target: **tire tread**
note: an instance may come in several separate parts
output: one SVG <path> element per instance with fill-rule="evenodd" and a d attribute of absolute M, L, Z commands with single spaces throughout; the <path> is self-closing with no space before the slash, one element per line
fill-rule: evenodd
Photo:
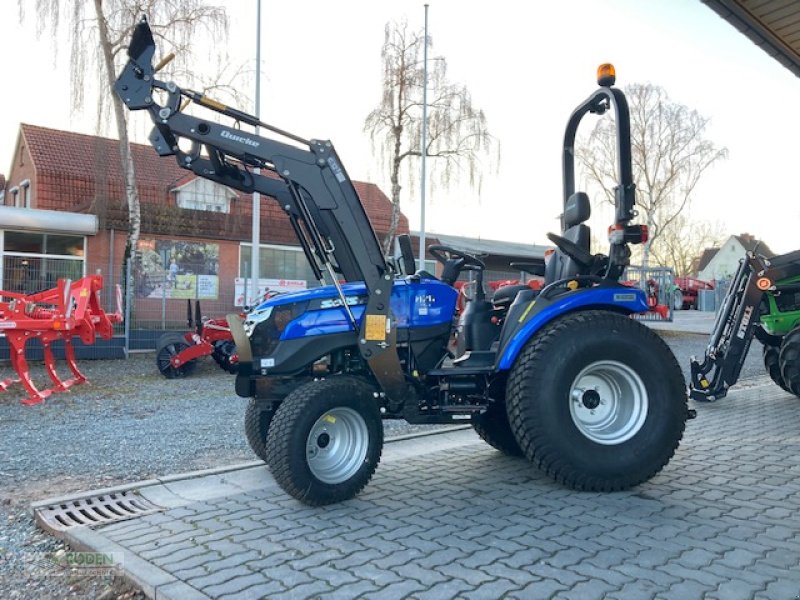
<path fill-rule="evenodd" d="M 593 310 L 565 315 L 549 323 L 527 343 L 511 371 L 506 395 L 509 421 L 523 452 L 533 464 L 562 485 L 581 491 L 612 492 L 629 488 L 648 480 L 657 474 L 673 457 L 683 435 L 688 407 L 682 372 L 672 352 L 660 337 L 644 325 L 626 316 L 606 311 Z M 672 442 L 659 454 L 659 459 L 636 473 L 623 473 L 615 477 L 599 477 L 580 471 L 562 456 L 554 444 L 554 439 L 560 433 L 551 431 L 538 420 L 531 398 L 536 398 L 536 373 L 548 368 L 548 360 L 552 360 L 552 354 L 549 350 L 558 339 L 573 329 L 584 330 L 589 327 L 599 327 L 609 331 L 616 330 L 633 332 L 660 354 L 667 386 L 672 390 L 682 390 L 682 400 L 676 399 L 670 409 L 670 419 L 668 437 Z"/>

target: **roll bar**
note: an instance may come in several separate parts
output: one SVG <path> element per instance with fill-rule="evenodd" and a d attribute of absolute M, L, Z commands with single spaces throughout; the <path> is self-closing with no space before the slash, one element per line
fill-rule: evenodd
<path fill-rule="evenodd" d="M 609 240 L 610 244 L 605 279 L 618 281 L 630 261 L 631 253 L 629 243 L 637 244 L 646 242 L 648 235 L 647 227 L 643 225 L 629 225 L 636 215 L 635 206 L 635 187 L 632 171 L 632 157 L 630 135 L 630 113 L 626 97 L 622 91 L 614 87 L 615 77 L 613 66 L 605 63 L 598 68 L 598 83 L 600 87 L 573 111 L 568 121 L 564 137 L 563 152 L 563 199 L 565 212 L 568 199 L 575 193 L 575 138 L 580 121 L 589 113 L 603 115 L 611 108 L 614 112 L 615 116 L 617 151 L 617 184 L 614 189 L 615 203 L 615 221 L 609 229 Z M 562 212 L 562 231 L 565 225 Z"/>
<path fill-rule="evenodd" d="M 574 148 L 577 129 L 584 116 L 589 113 L 603 115 L 609 108 L 613 108 L 615 114 L 617 145 L 618 184 L 615 189 L 615 224 L 624 226 L 634 218 L 635 190 L 632 174 L 632 165 L 630 135 L 630 115 L 627 101 L 622 90 L 609 86 L 602 86 L 574 110 L 569 119 L 565 133 L 563 149 L 563 200 L 566 206 L 567 199 L 575 192 L 575 152 Z"/>

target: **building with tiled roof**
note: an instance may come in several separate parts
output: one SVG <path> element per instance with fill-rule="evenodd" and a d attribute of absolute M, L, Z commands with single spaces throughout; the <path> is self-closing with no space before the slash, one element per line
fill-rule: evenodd
<path fill-rule="evenodd" d="M 697 275 L 701 271 L 705 269 L 711 260 L 718 251 L 718 248 L 705 248 L 700 256 L 694 259 L 690 268 L 691 274 Z"/>
<path fill-rule="evenodd" d="M 698 261 L 697 270 L 698 278 L 709 281 L 730 278 L 736 271 L 740 260 L 745 257 L 746 252 L 754 251 L 768 258 L 776 256 L 766 243 L 747 233 L 732 235 L 718 248 L 706 248 Z"/>
<path fill-rule="evenodd" d="M 120 281 L 127 237 L 128 215 L 117 140 L 21 124 L 10 168 L 0 182 L 4 195 L 0 207 L 0 230 L 5 231 L 0 256 L 2 279 L 0 290 L 31 292 L 51 286 L 59 276 L 75 277 L 100 270 L 112 281 Z M 252 196 L 200 178 L 179 167 L 173 157 L 159 157 L 150 145 L 131 145 L 141 209 L 141 246 L 145 274 L 137 281 L 136 320 L 155 328 L 186 319 L 185 298 L 201 297 L 205 314 L 230 312 L 241 279 L 247 278 L 252 226 Z M 266 280 L 293 280 L 295 285 L 315 285 L 286 214 L 271 197 L 261 197 L 261 276 Z M 379 238 L 387 232 L 391 216 L 391 201 L 374 183 L 353 182 Z M 408 232 L 408 219 L 401 215 L 398 233 Z"/>
<path fill-rule="evenodd" d="M 100 229 L 127 230 L 127 211 L 117 140 L 21 124 L 7 187 L 23 181 L 30 181 L 32 208 L 92 213 L 98 215 Z M 174 190 L 197 177 L 178 166 L 173 158 L 159 157 L 150 145 L 131 144 L 131 148 L 142 210 L 142 233 L 201 236 L 213 239 L 250 239 L 252 207 L 250 195 L 231 190 L 237 200 L 230 208 L 230 212 L 215 214 L 206 210 L 184 209 L 177 205 Z M 355 181 L 354 185 L 380 238 L 387 231 L 391 214 L 391 202 L 375 184 Z M 274 201 L 265 197 L 262 201 L 262 243 L 294 243 L 294 236 L 287 218 Z M 408 232 L 408 221 L 403 214 L 398 233 Z M 6 197 L 6 205 L 12 204 L 15 199 Z"/>

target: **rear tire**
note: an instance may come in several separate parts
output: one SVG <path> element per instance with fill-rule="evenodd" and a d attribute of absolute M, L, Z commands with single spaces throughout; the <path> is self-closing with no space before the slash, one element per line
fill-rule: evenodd
<path fill-rule="evenodd" d="M 194 372 L 197 363 L 196 358 L 175 369 L 170 362 L 172 357 L 184 350 L 189 348 L 189 344 L 181 334 L 175 333 L 168 333 L 161 336 L 158 341 L 156 355 L 156 365 L 162 375 L 168 379 L 184 378 L 190 375 Z"/>
<path fill-rule="evenodd" d="M 376 469 L 380 459 L 383 443 L 383 429 L 378 403 L 373 395 L 373 388 L 358 378 L 347 376 L 335 376 L 327 379 L 312 381 L 296 389 L 285 398 L 275 413 L 267 435 L 266 452 L 271 473 L 282 489 L 295 498 L 308 505 L 315 506 L 330 504 L 353 498 L 366 486 Z"/>
<path fill-rule="evenodd" d="M 492 403 L 483 414 L 473 416 L 471 425 L 481 439 L 497 450 L 508 456 L 523 456 L 523 452 L 516 440 L 509 424 L 505 403 Z"/>
<path fill-rule="evenodd" d="M 791 391 L 784 381 L 781 374 L 780 363 L 780 347 L 774 346 L 764 345 L 762 352 L 765 368 L 772 381 L 784 390 L 791 393 Z"/>
<path fill-rule="evenodd" d="M 620 314 L 601 311 L 585 311 L 567 315 L 548 324 L 528 342 L 511 371 L 506 396 L 510 425 L 526 457 L 557 481 L 573 489 L 593 491 L 614 491 L 629 488 L 652 478 L 666 465 L 679 445 L 687 416 L 687 399 L 683 376 L 674 355 L 662 339 L 641 323 Z"/>
<path fill-rule="evenodd" d="M 800 328 L 796 328 L 785 335 L 780 348 L 779 359 L 780 372 L 782 379 L 789 391 L 797 396 L 800 396 Z"/>

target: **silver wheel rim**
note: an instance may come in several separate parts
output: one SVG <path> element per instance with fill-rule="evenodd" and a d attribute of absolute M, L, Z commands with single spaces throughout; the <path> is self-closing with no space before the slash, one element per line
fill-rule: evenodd
<path fill-rule="evenodd" d="M 648 395 L 642 379 L 633 369 L 622 363 L 615 361 L 598 361 L 587 366 L 577 375 L 570 388 L 570 414 L 575 425 L 584 436 L 596 443 L 606 445 L 620 444 L 630 439 L 638 433 L 645 421 L 648 411 Z"/>
<path fill-rule="evenodd" d="M 366 423 L 362 416 L 354 410 L 346 407 L 338 407 L 325 412 L 313 425 L 307 438 L 306 449 L 307 464 L 313 476 L 324 483 L 334 484 L 343 483 L 357 473 L 366 458 L 369 442 L 369 435 Z"/>

